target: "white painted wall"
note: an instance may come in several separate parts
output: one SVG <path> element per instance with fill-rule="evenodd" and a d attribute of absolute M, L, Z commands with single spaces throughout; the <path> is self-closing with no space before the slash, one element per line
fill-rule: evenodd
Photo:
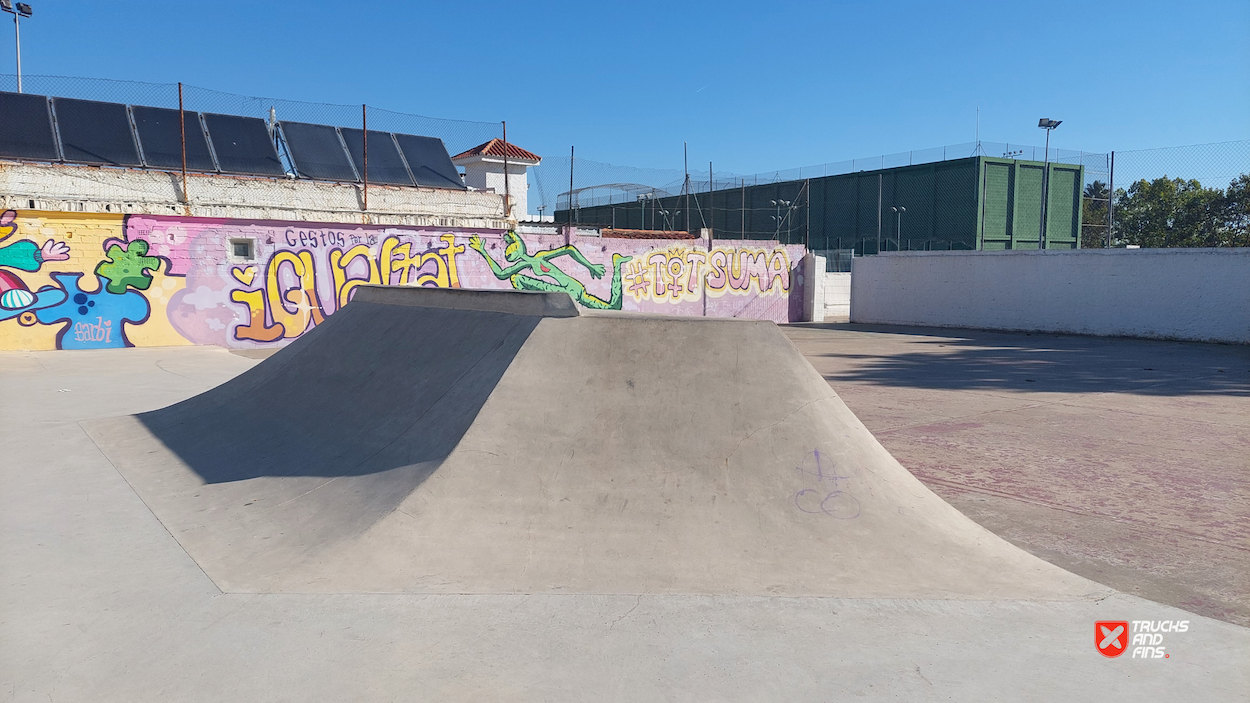
<path fill-rule="evenodd" d="M 844 321 L 848 319 L 850 314 L 851 286 L 851 272 L 825 272 L 824 277 L 824 320 L 829 321 Z"/>
<path fill-rule="evenodd" d="M 1060 332 L 1086 334 L 1250 343 L 1250 249 L 1115 249 L 1107 250 L 970 252 L 899 252 L 854 259 L 850 310 L 852 322 Z"/>
<path fill-rule="evenodd" d="M 472 189 L 490 191 L 498 195 L 505 195 L 504 166 L 502 160 L 481 160 L 464 166 L 465 184 Z M 512 202 L 512 213 L 515 218 L 524 219 L 528 217 L 528 183 L 527 176 L 528 166 L 514 162 L 508 164 L 507 186 Z"/>
<path fill-rule="evenodd" d="M 803 287 L 803 321 L 820 322 L 824 320 L 824 273 L 826 266 L 826 258 L 807 252 L 803 257 L 801 270 L 802 276 L 799 282 Z"/>

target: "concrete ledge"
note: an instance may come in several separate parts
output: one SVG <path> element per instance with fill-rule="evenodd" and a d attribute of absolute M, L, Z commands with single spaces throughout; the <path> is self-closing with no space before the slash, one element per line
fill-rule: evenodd
<path fill-rule="evenodd" d="M 427 287 L 364 285 L 356 289 L 352 302 L 362 302 L 378 304 L 495 312 L 542 317 L 578 317 L 579 312 L 571 297 L 564 293 L 505 290 L 448 289 Z"/>

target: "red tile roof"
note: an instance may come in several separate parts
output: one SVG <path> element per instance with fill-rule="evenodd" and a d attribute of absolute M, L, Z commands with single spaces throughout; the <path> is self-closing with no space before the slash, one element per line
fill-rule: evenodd
<path fill-rule="evenodd" d="M 601 236 L 607 238 L 642 239 L 698 239 L 697 235 L 682 231 L 662 231 L 650 230 L 616 229 L 605 228 L 601 230 Z"/>
<path fill-rule="evenodd" d="M 496 138 L 456 155 L 452 157 L 453 160 L 472 156 L 492 156 L 501 158 L 505 156 L 505 143 L 500 139 Z M 506 146 L 506 156 L 511 159 L 540 161 L 542 157 L 508 142 Z"/>

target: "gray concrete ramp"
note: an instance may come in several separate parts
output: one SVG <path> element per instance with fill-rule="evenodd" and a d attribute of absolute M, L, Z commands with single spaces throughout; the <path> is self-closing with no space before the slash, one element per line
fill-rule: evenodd
<path fill-rule="evenodd" d="M 1037 559 L 990 534 L 936 497 L 890 457 L 772 322 L 617 315 L 580 316 L 551 296 L 363 287 L 351 304 L 279 354 L 212 391 L 159 411 L 87 424 L 90 436 L 216 584 L 231 592 L 593 593 L 673 593 L 911 598 L 1068 599 L 1106 590 Z"/>

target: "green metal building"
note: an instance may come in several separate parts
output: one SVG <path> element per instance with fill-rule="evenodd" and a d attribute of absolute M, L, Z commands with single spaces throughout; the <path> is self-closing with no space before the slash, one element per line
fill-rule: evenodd
<path fill-rule="evenodd" d="M 556 211 L 556 223 L 572 222 L 624 229 L 682 230 L 697 234 L 701 228 L 712 228 L 715 239 L 771 239 L 790 244 L 805 244 L 812 250 L 854 250 L 856 256 L 894 250 L 993 250 L 1038 248 L 1041 231 L 1043 174 L 1048 165 L 1041 162 L 977 156 L 968 158 L 766 184 L 741 183 L 738 187 L 583 207 Z M 1046 244 L 1048 249 L 1079 248 L 1084 174 L 1082 165 L 1049 163 Z"/>

